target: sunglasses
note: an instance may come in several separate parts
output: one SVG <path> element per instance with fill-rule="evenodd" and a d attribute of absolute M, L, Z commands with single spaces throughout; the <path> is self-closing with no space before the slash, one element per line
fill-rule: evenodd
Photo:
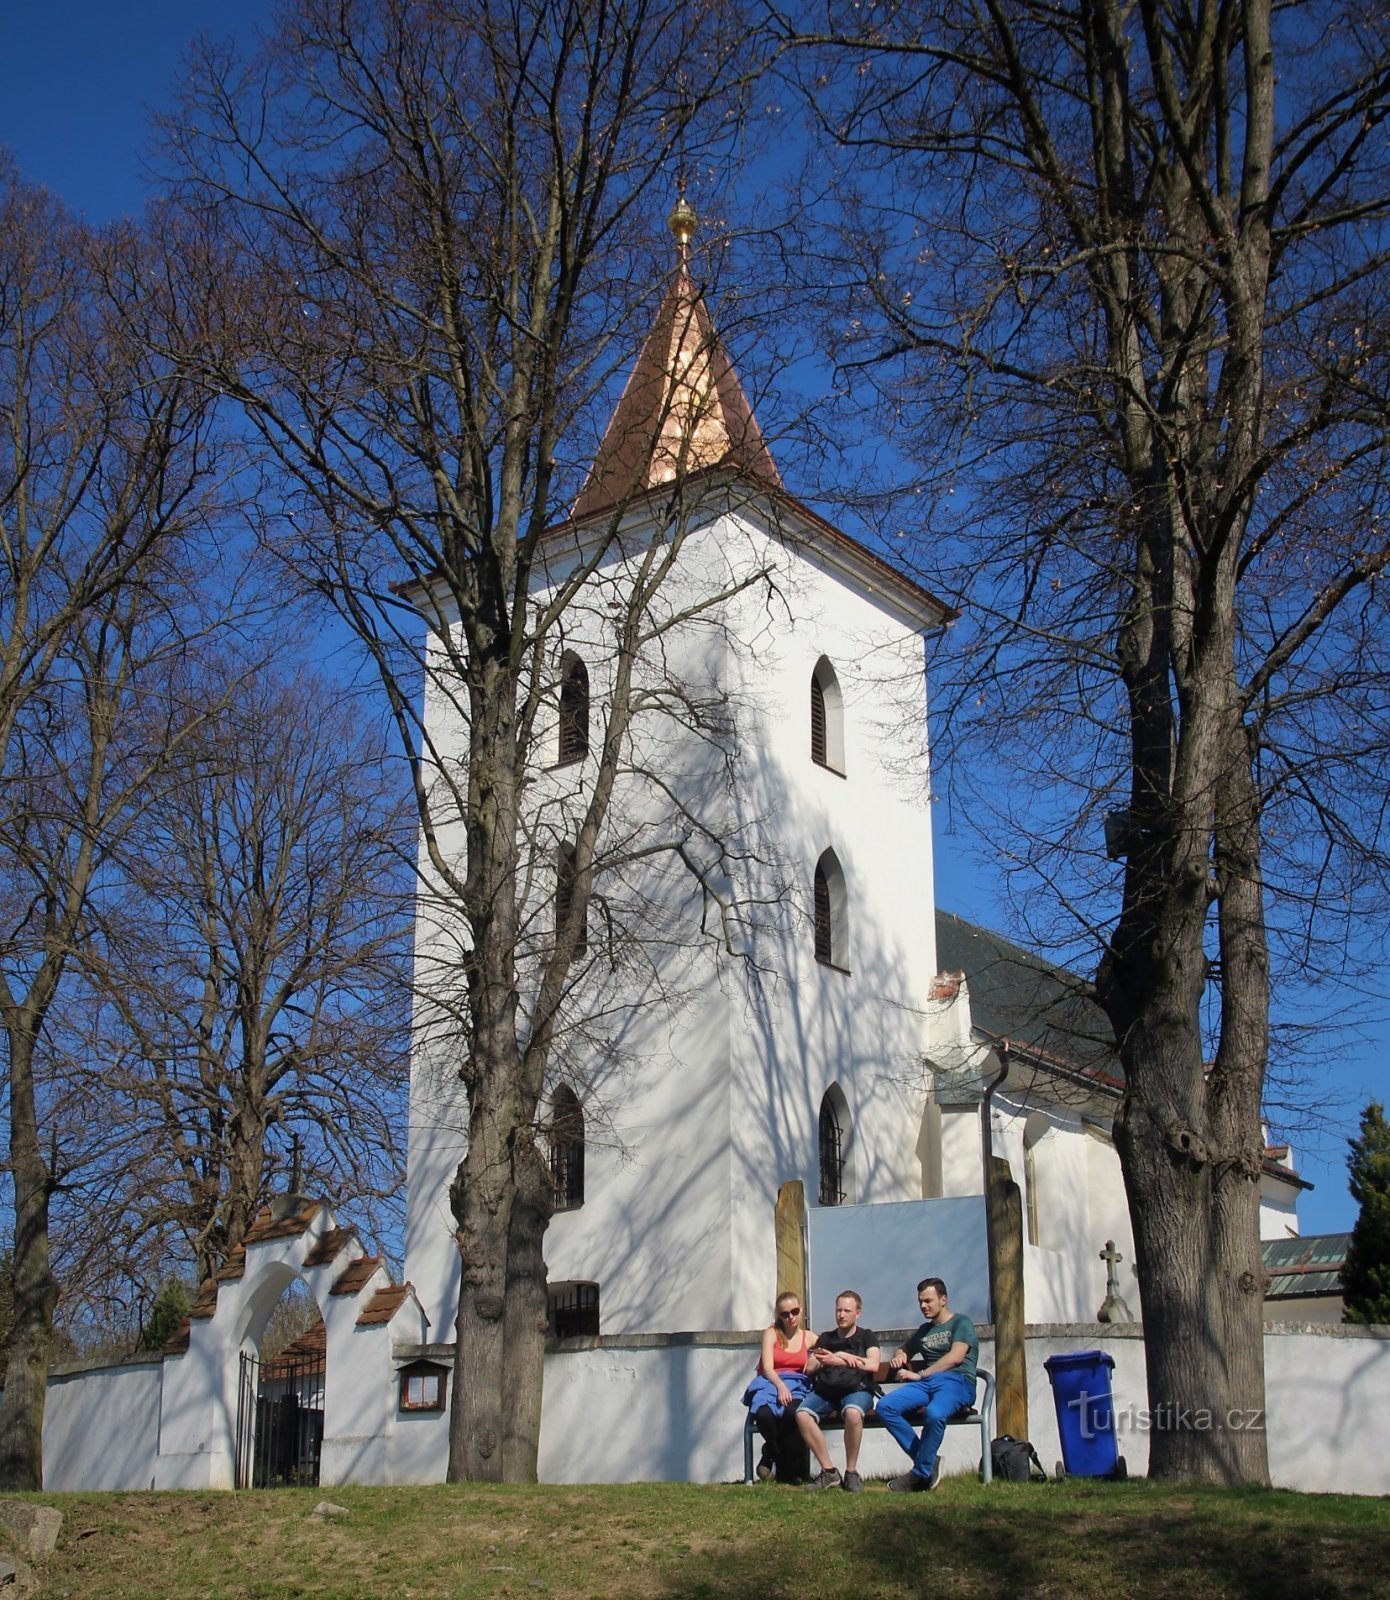
<path fill-rule="evenodd" d="M 799 1315 L 801 1311 L 800 1307 L 785 1308 L 777 1314 L 783 1317 Z"/>

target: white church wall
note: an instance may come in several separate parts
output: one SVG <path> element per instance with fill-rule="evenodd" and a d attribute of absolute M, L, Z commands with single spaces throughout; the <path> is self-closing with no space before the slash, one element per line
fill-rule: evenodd
<path fill-rule="evenodd" d="M 158 1451 L 162 1363 L 157 1360 L 54 1372 L 48 1386 L 42 1437 L 45 1488 L 75 1491 L 144 1490 L 154 1486 Z"/>
<path fill-rule="evenodd" d="M 777 571 L 774 627 L 769 627 L 767 595 L 751 592 L 730 608 L 730 627 L 744 645 L 732 654 L 743 712 L 733 796 L 741 826 L 757 841 L 761 865 L 750 865 L 740 881 L 744 898 L 753 907 L 783 906 L 780 916 L 762 910 L 749 948 L 761 978 L 749 985 L 745 1027 L 734 1026 L 735 1193 L 753 1202 L 735 1204 L 735 1270 L 742 1268 L 736 1321 L 765 1317 L 774 1291 L 773 1203 L 780 1183 L 800 1178 L 813 1208 L 818 1196 L 818 1123 L 821 1101 L 833 1084 L 845 1098 L 845 1190 L 851 1203 L 894 1202 L 921 1197 L 921 1163 L 917 1149 L 924 1098 L 922 1014 L 935 968 L 930 826 L 925 768 L 922 645 L 916 626 L 885 600 L 832 574 L 818 555 L 744 529 L 754 559 Z M 817 764 L 810 751 L 810 681 L 824 659 L 839 688 L 843 771 Z M 812 888 L 817 864 L 831 850 L 844 882 L 844 912 L 836 908 L 834 966 L 815 960 Z M 827 744 L 833 748 L 836 707 L 829 707 Z"/>
<path fill-rule="evenodd" d="M 1025 1314 L 1029 1323 L 1079 1323 L 1093 1320 L 1105 1297 L 1106 1267 L 1100 1256 L 1108 1240 L 1114 1240 L 1123 1260 L 1120 1267 L 1120 1291 L 1136 1315 L 1140 1307 L 1134 1278 L 1132 1237 L 1118 1157 L 1108 1139 L 1090 1124 L 1085 1104 L 1053 1104 L 1032 1094 L 1026 1099 L 1013 1092 L 996 1098 L 993 1116 L 995 1154 L 1007 1159 L 1023 1205 Z M 1046 1079 L 1039 1073 L 1032 1089 L 1046 1088 Z"/>
<path fill-rule="evenodd" d="M 1276 1240 L 1300 1236 L 1297 1207 L 1298 1190 L 1279 1179 L 1266 1174 L 1261 1183 L 1259 1226 L 1261 1240 Z"/>
<path fill-rule="evenodd" d="M 983 1194 L 981 1120 L 979 1105 L 946 1105 L 942 1107 L 942 1128 L 941 1135 L 943 1178 L 943 1192 L 947 1195 Z"/>
<path fill-rule="evenodd" d="M 663 639 L 662 665 L 672 678 L 727 693 L 737 729 L 733 769 L 720 746 L 693 738 L 677 717 L 648 717 L 634 730 L 632 770 L 620 780 L 610 833 L 624 830 L 644 846 L 674 831 L 669 788 L 702 824 L 683 832 L 711 865 L 713 841 L 731 840 L 730 887 L 743 906 L 731 931 L 734 953 L 718 953 L 716 908 L 691 894 L 689 874 L 653 857 L 639 890 L 668 917 L 667 944 L 693 947 L 640 970 L 580 975 L 575 994 L 617 1036 L 622 1062 L 574 1063 L 586 1124 L 585 1205 L 555 1218 L 546 1245 L 551 1280 L 599 1282 L 602 1331 L 743 1325 L 763 1317 L 774 1290 L 773 1204 L 779 1183 L 800 1176 L 815 1195 L 817 1112 L 826 1087 L 838 1081 L 850 1107 L 855 1199 L 905 1200 L 922 1192 L 916 1146 L 922 1109 L 921 1012 L 934 971 L 931 847 L 922 744 L 922 647 L 914 623 L 754 527 L 749 517 L 732 513 L 686 542 L 680 577 L 662 602 L 673 608 L 729 585 L 731 572 L 766 574 L 744 597 Z M 458 1286 L 446 1192 L 461 1153 L 462 1098 L 451 1084 L 452 1063 L 416 1043 L 407 1264 L 436 1330 L 448 1329 Z M 849 973 L 819 966 L 811 957 L 811 876 L 822 849 L 837 849 L 851 890 Z M 844 695 L 844 778 L 809 758 L 809 679 L 821 654 L 833 661 Z M 611 612 L 601 600 L 604 579 L 566 621 L 565 644 L 587 662 L 595 715 L 602 706 Z M 529 795 L 540 829 L 565 811 L 564 787 L 584 782 L 583 765 L 537 776 Z M 421 949 L 449 953 L 450 932 L 422 922 Z M 906 753 L 900 762 L 883 757 L 889 733 Z M 762 983 L 748 981 L 747 958 L 763 967 Z M 751 944 L 745 933 L 749 911 L 762 925 Z"/>

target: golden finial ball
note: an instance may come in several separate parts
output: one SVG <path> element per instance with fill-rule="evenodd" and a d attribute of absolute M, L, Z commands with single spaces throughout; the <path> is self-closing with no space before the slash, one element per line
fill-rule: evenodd
<path fill-rule="evenodd" d="M 698 225 L 698 214 L 682 195 L 673 207 L 667 218 L 669 228 L 679 245 L 684 246 L 689 243 Z"/>

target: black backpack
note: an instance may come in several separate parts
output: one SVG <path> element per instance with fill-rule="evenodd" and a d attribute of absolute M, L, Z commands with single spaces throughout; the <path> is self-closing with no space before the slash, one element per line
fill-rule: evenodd
<path fill-rule="evenodd" d="M 1031 1443 L 1005 1435 L 994 1439 L 990 1447 L 993 1478 L 1008 1481 L 1046 1481 L 1046 1474 Z"/>

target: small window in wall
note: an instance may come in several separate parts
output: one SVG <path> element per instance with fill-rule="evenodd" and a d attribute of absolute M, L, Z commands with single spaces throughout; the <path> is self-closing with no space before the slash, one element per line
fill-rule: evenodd
<path fill-rule="evenodd" d="M 585 1139 L 583 1110 L 575 1094 L 566 1085 L 556 1089 L 552 1102 L 552 1115 L 550 1129 L 550 1164 L 553 1186 L 553 1202 L 555 1211 L 578 1209 L 584 1203 Z"/>
<path fill-rule="evenodd" d="M 569 916 L 573 902 L 576 872 L 574 844 L 565 843 L 559 846 L 556 853 L 555 934 L 558 938 Z M 587 954 L 587 921 L 579 927 L 574 953 L 577 958 Z"/>
<path fill-rule="evenodd" d="M 448 1368 L 438 1363 L 421 1360 L 410 1363 L 400 1370 L 400 1385 L 399 1406 L 402 1411 L 443 1411 L 446 1407 Z"/>
<path fill-rule="evenodd" d="M 832 1085 L 821 1101 L 818 1134 L 819 1160 L 818 1200 L 821 1206 L 839 1205 L 848 1202 L 850 1190 L 848 1156 L 850 1121 L 847 1103 L 837 1085 Z"/>
<path fill-rule="evenodd" d="M 558 741 L 558 764 L 565 765 L 583 760 L 589 751 L 589 683 L 587 669 L 579 656 L 567 650 L 561 660 Z"/>
<path fill-rule="evenodd" d="M 821 657 L 813 671 L 810 688 L 811 734 L 811 754 L 814 762 L 841 774 L 845 772 L 843 699 L 835 672 L 827 658 Z"/>
<path fill-rule="evenodd" d="M 826 850 L 815 867 L 813 886 L 814 952 L 817 961 L 844 969 L 848 967 L 847 896 L 844 875 L 834 851 Z"/>
<path fill-rule="evenodd" d="M 599 1332 L 599 1285 L 594 1283 L 571 1282 L 551 1285 L 548 1297 L 548 1330 L 557 1338 L 597 1336 Z"/>

